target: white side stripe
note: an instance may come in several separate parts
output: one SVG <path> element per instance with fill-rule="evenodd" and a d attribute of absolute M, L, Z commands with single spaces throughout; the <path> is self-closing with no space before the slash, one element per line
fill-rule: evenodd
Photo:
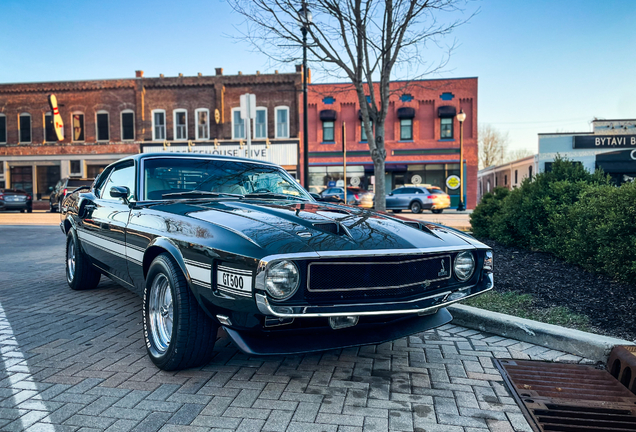
<path fill-rule="evenodd" d="M 209 269 L 205 269 L 200 267 L 189 264 L 186 264 L 186 267 L 192 279 L 195 279 L 204 282 L 209 285 L 211 284 L 211 272 Z"/>

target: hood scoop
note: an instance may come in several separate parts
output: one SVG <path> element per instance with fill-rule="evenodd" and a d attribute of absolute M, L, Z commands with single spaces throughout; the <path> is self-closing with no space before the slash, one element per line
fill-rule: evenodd
<path fill-rule="evenodd" d="M 328 233 L 336 235 L 346 235 L 350 237 L 352 236 L 344 226 L 337 222 L 318 222 L 312 224 L 315 229 Z"/>
<path fill-rule="evenodd" d="M 406 225 L 419 230 L 430 234 L 434 236 L 439 238 L 439 236 L 432 230 L 426 224 L 415 221 L 400 221 Z"/>

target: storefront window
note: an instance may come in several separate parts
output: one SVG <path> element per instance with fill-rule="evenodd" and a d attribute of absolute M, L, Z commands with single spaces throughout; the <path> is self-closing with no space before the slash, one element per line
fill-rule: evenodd
<path fill-rule="evenodd" d="M 446 179 L 453 174 L 459 176 L 459 164 L 414 164 L 408 166 L 406 171 L 397 171 L 393 173 L 392 184 L 392 189 L 405 186 L 430 185 L 438 187 L 450 195 L 458 195 L 460 191 L 449 189 L 446 185 Z"/>
<path fill-rule="evenodd" d="M 50 195 L 50 192 L 52 189 L 61 178 L 60 171 L 60 166 L 59 165 L 55 166 L 36 166 L 37 180 L 37 200 L 48 199 Z"/>
<path fill-rule="evenodd" d="M 328 187 L 344 186 L 344 174 L 342 165 L 341 166 L 309 167 L 309 191 L 313 193 L 319 193 Z M 347 166 L 347 177 L 346 185 L 350 187 L 358 187 L 367 190 L 372 190 L 371 180 L 372 172 L 366 173 L 364 166 Z"/>
<path fill-rule="evenodd" d="M 11 188 L 18 189 L 22 189 L 28 192 L 33 193 L 33 183 L 32 166 L 15 166 L 10 168 L 10 176 Z"/>

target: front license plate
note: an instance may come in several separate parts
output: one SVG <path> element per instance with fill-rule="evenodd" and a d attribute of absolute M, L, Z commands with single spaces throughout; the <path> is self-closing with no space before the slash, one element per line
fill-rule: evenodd
<path fill-rule="evenodd" d="M 222 266 L 218 266 L 217 273 L 217 284 L 219 288 L 231 291 L 237 291 L 251 294 L 252 290 L 252 272 L 247 270 L 237 269 Z"/>

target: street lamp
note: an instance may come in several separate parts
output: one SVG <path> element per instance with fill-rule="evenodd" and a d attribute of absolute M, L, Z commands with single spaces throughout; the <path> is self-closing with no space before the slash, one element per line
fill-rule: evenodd
<path fill-rule="evenodd" d="M 456 211 L 465 211 L 465 206 L 463 201 L 464 189 L 464 182 L 463 151 L 463 123 L 466 119 L 466 115 L 462 108 L 456 117 L 460 124 L 460 192 L 459 203 Z"/>
<path fill-rule="evenodd" d="M 308 125 L 308 100 L 307 77 L 307 35 L 308 29 L 312 21 L 312 13 L 307 7 L 306 3 L 303 0 L 302 8 L 298 10 L 299 18 L 301 25 L 301 29 L 303 37 L 303 107 L 303 149 L 303 185 L 308 191 L 309 187 L 309 174 L 308 170 L 309 164 Z"/>

